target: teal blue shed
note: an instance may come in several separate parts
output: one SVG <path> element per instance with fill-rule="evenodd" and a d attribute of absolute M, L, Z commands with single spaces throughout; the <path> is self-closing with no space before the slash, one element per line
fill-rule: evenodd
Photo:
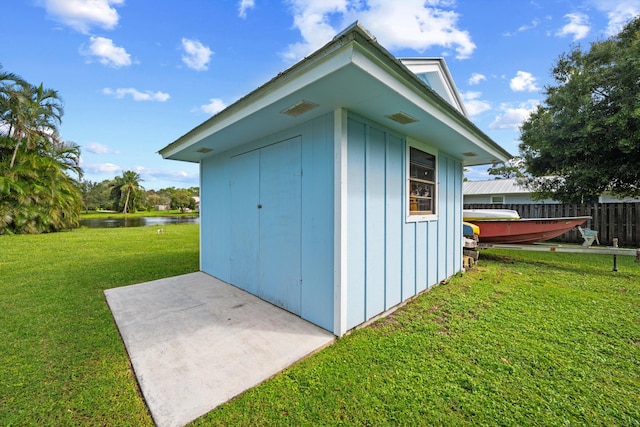
<path fill-rule="evenodd" d="M 200 269 L 205 272 L 262 298 L 340 336 L 462 270 L 462 193 L 463 167 L 507 160 L 511 156 L 469 120 L 444 60 L 418 58 L 399 60 L 387 51 L 357 22 L 335 37 L 328 44 L 159 151 L 164 158 L 200 163 L 201 203 Z"/>

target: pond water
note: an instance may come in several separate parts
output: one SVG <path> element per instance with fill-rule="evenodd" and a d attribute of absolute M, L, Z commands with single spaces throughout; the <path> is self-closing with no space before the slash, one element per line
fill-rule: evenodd
<path fill-rule="evenodd" d="M 170 224 L 186 224 L 199 223 L 199 216 L 168 216 L 166 217 L 139 217 L 110 219 L 86 219 L 80 220 L 80 227 L 97 228 L 135 227 L 152 226 L 160 226 Z"/>

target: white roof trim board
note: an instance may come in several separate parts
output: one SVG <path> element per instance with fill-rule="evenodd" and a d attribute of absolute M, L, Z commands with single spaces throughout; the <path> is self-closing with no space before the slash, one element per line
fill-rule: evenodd
<path fill-rule="evenodd" d="M 468 117 L 462 98 L 455 85 L 454 81 L 446 64 L 444 58 L 399 58 L 401 62 L 422 80 L 433 90 L 463 114 Z"/>

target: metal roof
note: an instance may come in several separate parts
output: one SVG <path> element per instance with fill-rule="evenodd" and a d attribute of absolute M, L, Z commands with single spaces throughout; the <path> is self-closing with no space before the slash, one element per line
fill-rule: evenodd
<path fill-rule="evenodd" d="M 516 194 L 527 194 L 531 192 L 525 187 L 517 182 L 517 179 L 493 179 L 495 180 L 472 181 L 467 181 L 463 182 L 463 195 L 493 195 Z"/>

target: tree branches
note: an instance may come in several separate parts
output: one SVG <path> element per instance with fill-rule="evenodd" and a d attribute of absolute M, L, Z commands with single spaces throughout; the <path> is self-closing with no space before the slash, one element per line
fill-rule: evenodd
<path fill-rule="evenodd" d="M 546 99 L 522 126 L 520 152 L 525 161 L 527 172 L 533 176 L 533 187 L 544 196 L 567 202 L 578 202 L 594 198 L 606 191 L 618 196 L 640 196 L 640 18 L 636 18 L 625 27 L 620 34 L 604 41 L 592 44 L 589 51 L 584 52 L 577 48 L 561 56 L 551 72 L 557 84 L 546 88 Z M 555 179 L 542 178 L 551 176 Z"/>

